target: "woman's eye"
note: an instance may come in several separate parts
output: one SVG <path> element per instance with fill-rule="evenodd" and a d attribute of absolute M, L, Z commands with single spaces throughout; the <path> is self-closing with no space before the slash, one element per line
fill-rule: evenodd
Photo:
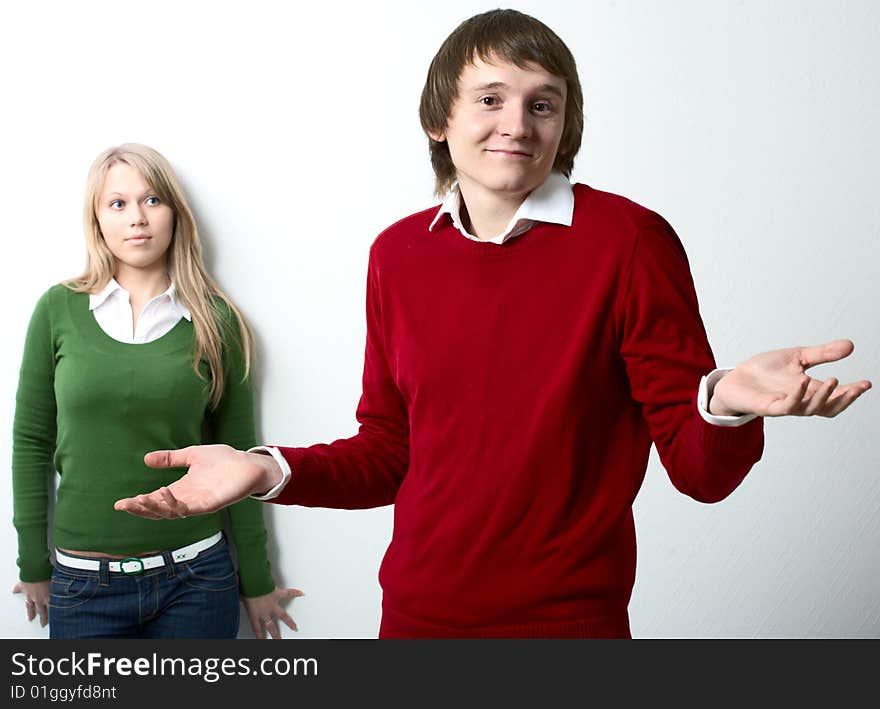
<path fill-rule="evenodd" d="M 493 96 L 485 96 L 480 99 L 481 103 L 486 106 L 493 106 L 497 104 L 497 98 Z"/>
<path fill-rule="evenodd" d="M 156 206 L 160 203 L 160 199 L 157 197 L 153 196 L 146 198 L 146 204 L 150 206 Z"/>
<path fill-rule="evenodd" d="M 120 200 L 117 199 L 112 201 L 109 206 L 113 209 L 120 209 L 123 207 L 124 203 Z"/>

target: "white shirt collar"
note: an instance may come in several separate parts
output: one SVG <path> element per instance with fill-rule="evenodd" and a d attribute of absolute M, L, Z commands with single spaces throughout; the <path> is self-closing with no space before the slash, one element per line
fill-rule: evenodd
<path fill-rule="evenodd" d="M 94 310 L 99 307 L 117 290 L 122 290 L 121 285 L 112 277 L 107 284 L 102 290 L 95 294 L 90 294 L 89 299 L 89 309 Z"/>
<path fill-rule="evenodd" d="M 553 171 L 543 183 L 529 194 L 512 217 L 504 232 L 489 241 L 496 243 L 501 243 L 528 230 L 536 222 L 547 222 L 571 226 L 574 207 L 574 195 L 571 183 L 561 172 Z M 460 230 L 464 236 L 473 240 L 479 240 L 462 226 L 460 215 L 461 197 L 459 186 L 456 182 L 446 195 L 435 217 L 428 228 L 432 232 L 444 214 L 448 214 L 454 226 Z"/>
<path fill-rule="evenodd" d="M 128 300 L 129 293 L 112 277 L 107 284 L 102 290 L 95 294 L 90 294 L 89 299 L 89 309 L 93 311 L 103 305 L 111 296 L 116 297 L 124 296 Z M 191 314 L 187 307 L 176 297 L 176 288 L 173 281 L 167 290 L 151 299 L 151 302 L 159 298 L 167 298 L 169 303 L 179 312 L 180 316 L 191 322 Z"/>

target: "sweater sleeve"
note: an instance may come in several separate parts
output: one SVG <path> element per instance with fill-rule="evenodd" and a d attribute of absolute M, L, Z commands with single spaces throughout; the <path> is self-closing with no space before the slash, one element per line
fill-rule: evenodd
<path fill-rule="evenodd" d="M 275 502 L 317 507 L 356 509 L 384 506 L 394 502 L 409 465 L 409 433 L 408 410 L 392 376 L 386 353 L 381 303 L 382 275 L 375 243 L 370 253 L 367 282 L 366 317 L 367 332 L 361 397 L 355 414 L 360 427 L 353 437 L 306 448 L 278 448 L 291 467 L 292 475 L 290 481 Z"/>
<path fill-rule="evenodd" d="M 50 469 L 56 441 L 56 405 L 54 389 L 55 353 L 49 291 L 40 298 L 32 315 L 26 335 L 17 391 L 13 430 L 12 478 L 13 486 L 13 522 L 18 534 L 18 562 L 20 580 L 27 582 L 40 582 L 51 578 L 52 568 L 49 560 L 48 537 L 48 512 L 50 481 Z"/>
<path fill-rule="evenodd" d="M 699 312 L 698 302 L 685 251 L 673 229 L 656 214 L 654 219 L 640 230 L 635 243 L 618 311 L 620 315 L 620 347 L 634 399 L 640 403 L 661 461 L 675 488 L 701 502 L 716 502 L 726 497 L 740 484 L 754 463 L 760 459 L 763 448 L 763 419 L 759 418 L 736 428 L 714 426 L 699 416 L 696 401 L 700 378 L 716 366 Z"/>
<path fill-rule="evenodd" d="M 222 305 L 220 322 L 224 343 L 223 357 L 224 373 L 224 386 L 223 395 L 216 409 L 209 414 L 209 426 L 212 441 L 229 445 L 242 451 L 255 446 L 255 428 L 252 380 L 250 376 L 244 378 L 244 358 L 237 321 L 231 311 Z M 263 506 L 256 499 L 245 499 L 234 504 L 228 508 L 231 535 L 236 551 L 239 572 L 241 596 L 254 597 L 270 593 L 275 587 L 271 572 L 267 548 L 268 537 L 263 518 Z"/>

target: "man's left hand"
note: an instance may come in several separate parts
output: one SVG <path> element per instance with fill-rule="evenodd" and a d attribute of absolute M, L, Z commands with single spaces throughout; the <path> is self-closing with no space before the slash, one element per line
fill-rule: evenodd
<path fill-rule="evenodd" d="M 805 371 L 817 365 L 841 360 L 851 354 L 855 345 L 849 340 L 843 339 L 820 345 L 774 350 L 757 355 L 743 362 L 716 383 L 709 405 L 709 413 L 721 416 L 752 414 L 767 417 L 794 415 L 834 417 L 843 411 L 872 386 L 870 381 L 864 380 L 841 385 L 837 378 L 831 377 L 823 381 L 809 376 Z"/>

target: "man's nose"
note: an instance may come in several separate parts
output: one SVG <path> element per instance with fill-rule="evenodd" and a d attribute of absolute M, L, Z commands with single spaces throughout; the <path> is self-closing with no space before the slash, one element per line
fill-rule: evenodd
<path fill-rule="evenodd" d="M 524 106 L 508 104 L 503 110 L 499 126 L 499 132 L 503 135 L 515 139 L 524 139 L 530 137 L 531 127 L 531 116 L 528 111 L 528 107 Z"/>

